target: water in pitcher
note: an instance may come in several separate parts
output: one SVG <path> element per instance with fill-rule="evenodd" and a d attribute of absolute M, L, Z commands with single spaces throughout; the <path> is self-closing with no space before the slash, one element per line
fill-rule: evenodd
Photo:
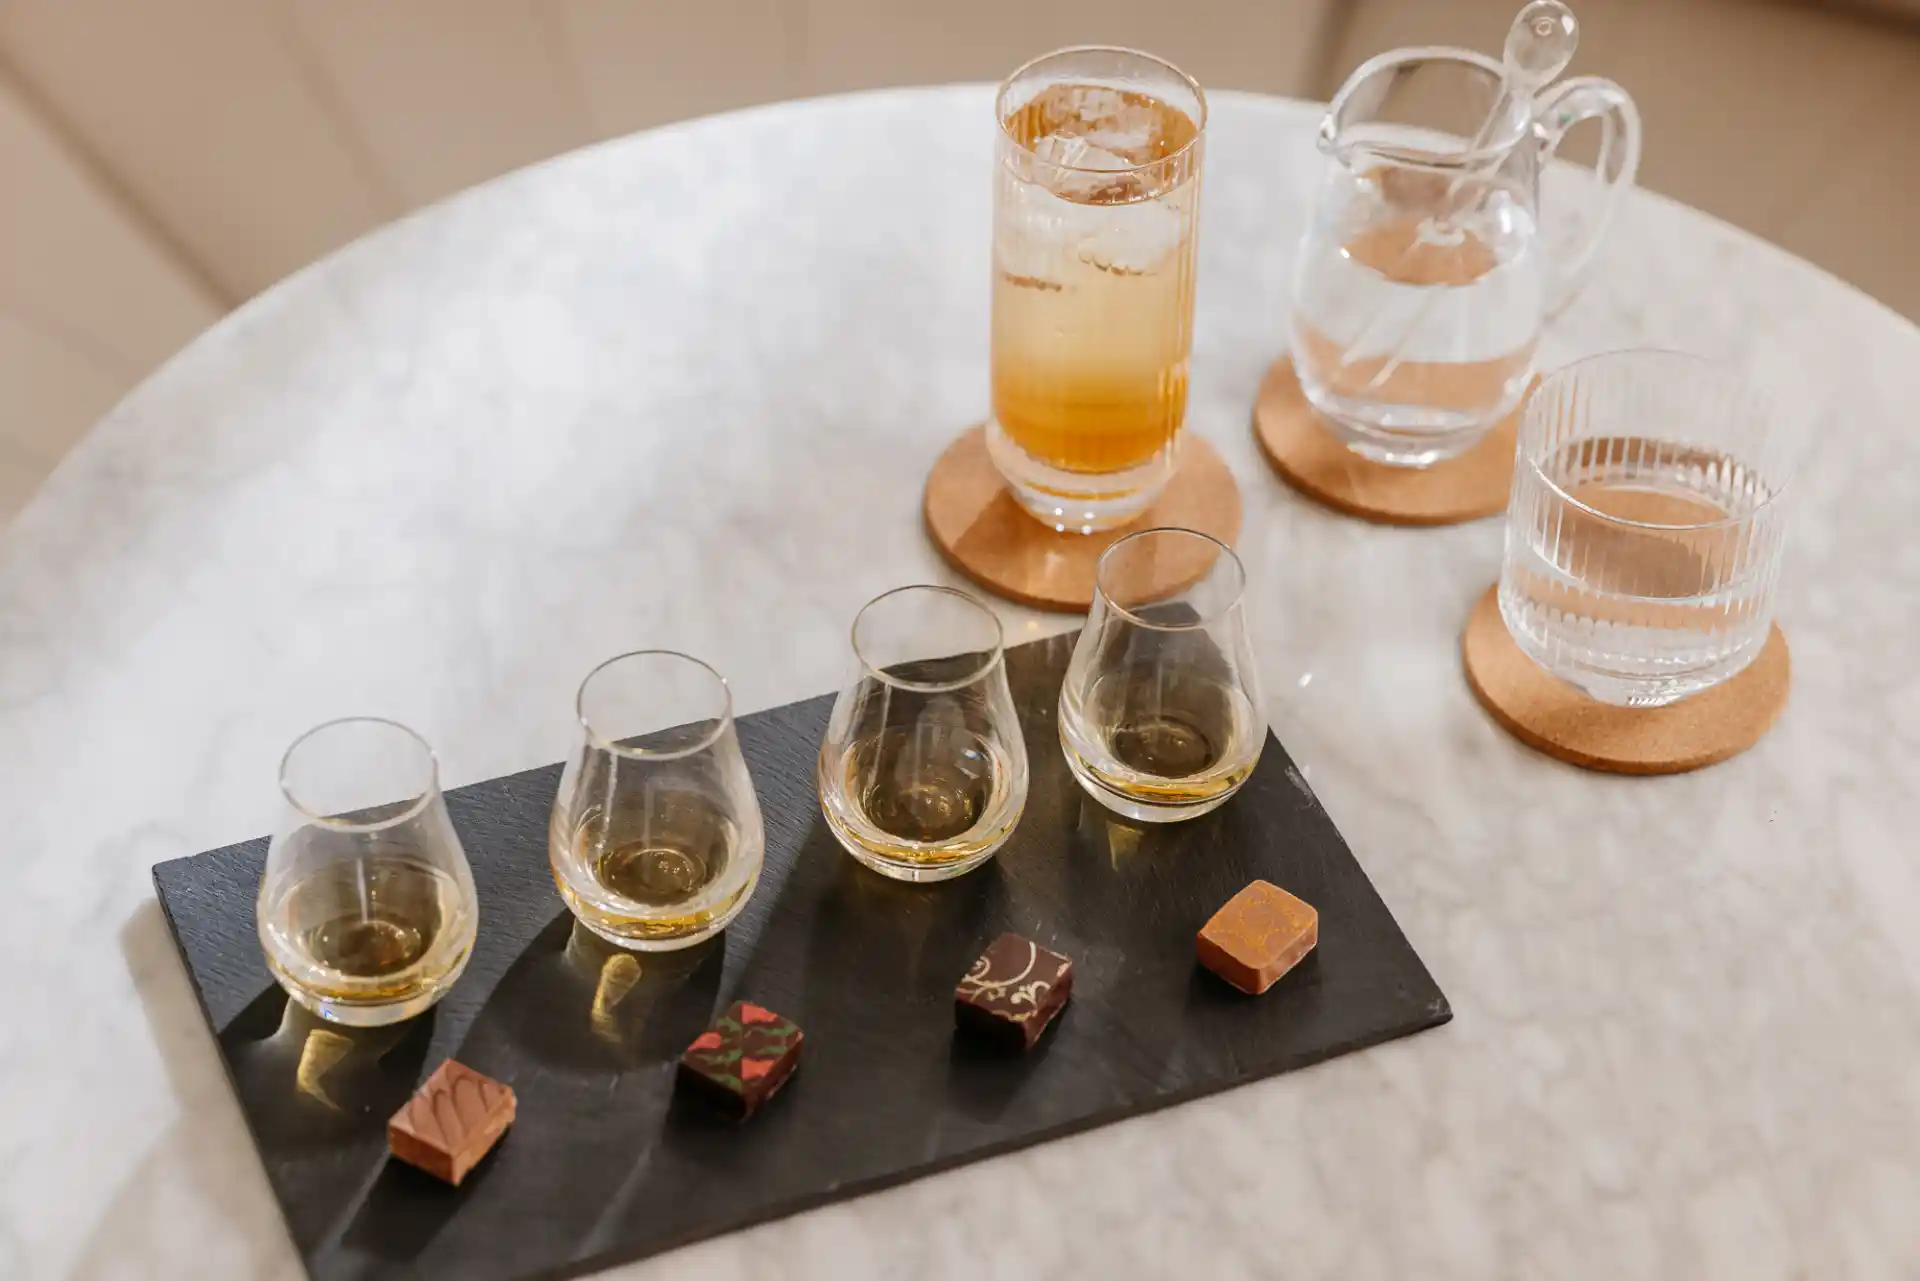
<path fill-rule="evenodd" d="M 1339 225 L 1321 229 L 1320 242 L 1303 251 L 1296 275 L 1292 354 L 1304 394 L 1356 452 L 1383 462 L 1420 467 L 1460 453 L 1518 404 L 1532 374 L 1545 282 L 1531 210 L 1525 200 L 1497 190 L 1462 210 L 1441 175 L 1376 170 L 1356 179 L 1348 199 L 1339 203 Z"/>

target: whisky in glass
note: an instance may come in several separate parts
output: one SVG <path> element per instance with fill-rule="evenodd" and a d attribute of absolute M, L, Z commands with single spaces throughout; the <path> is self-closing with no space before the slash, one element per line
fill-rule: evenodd
<path fill-rule="evenodd" d="M 1073 774 L 1089 794 L 1115 812 L 1143 822 L 1173 822 L 1202 815 L 1222 805 L 1250 776 L 1267 738 L 1264 708 L 1242 606 L 1245 570 L 1230 548 L 1206 535 L 1183 528 L 1141 530 L 1115 542 L 1098 562 L 1094 600 L 1061 689 L 1058 720 L 1063 753 Z"/>
<path fill-rule="evenodd" d="M 842 845 L 861 863 L 893 879 L 925 883 L 950 879 L 984 864 L 1010 836 L 1024 809 L 1029 778 L 1026 753 L 1005 672 L 1000 624 L 990 609 L 966 593 L 939 586 L 909 586 L 886 593 L 865 606 L 853 625 L 853 676 L 836 701 L 817 761 L 817 783 L 823 814 Z"/>
<path fill-rule="evenodd" d="M 692 946 L 722 931 L 750 899 L 764 860 L 762 815 L 737 738 L 726 681 L 708 665 L 681 653 L 655 650 L 625 654 L 600 665 L 584 680 L 575 703 L 582 740 L 565 768 L 550 821 L 549 856 L 561 897 L 584 927 L 617 947 L 664 952 Z"/>
<path fill-rule="evenodd" d="M 361 1027 L 384 1026 L 416 1015 L 435 1004 L 465 968 L 477 933 L 477 900 L 467 859 L 444 806 L 434 756 L 424 740 L 402 725 L 373 717 L 324 723 L 295 742 L 283 759 L 280 776 L 285 814 L 271 844 L 257 903 L 258 932 L 269 969 L 294 1000 L 328 1022 Z"/>

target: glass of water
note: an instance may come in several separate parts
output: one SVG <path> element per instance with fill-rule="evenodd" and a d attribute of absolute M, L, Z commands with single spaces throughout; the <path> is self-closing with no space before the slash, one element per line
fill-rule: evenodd
<path fill-rule="evenodd" d="M 757 882 L 765 853 L 761 810 L 737 738 L 727 683 L 711 666 L 684 654 L 655 649 L 622 655 L 598 665 L 583 681 L 575 701 L 581 742 L 566 765 L 551 815 L 548 853 L 562 898 L 585 928 L 618 947 L 644 951 L 666 951 L 693 946 L 721 931 L 744 908 Z"/>
<path fill-rule="evenodd" d="M 987 862 L 1011 834 L 1023 811 L 1028 791 L 1028 761 L 1004 666 L 1001 626 L 991 609 L 962 591 L 919 584 L 895 589 L 872 600 L 859 613 L 852 628 L 853 674 L 835 704 L 817 759 L 817 783 L 822 810 L 837 839 L 858 861 L 888 877 L 913 882 L 947 881 Z"/>
<path fill-rule="evenodd" d="M 1122 815 L 1145 822 L 1172 822 L 1204 814 L 1223 804 L 1251 775 L 1265 742 L 1264 707 L 1243 610 L 1245 569 L 1230 547 L 1204 534 L 1176 527 L 1141 530 L 1114 542 L 1097 565 L 1095 598 L 1061 689 L 1058 719 L 1063 752 L 1075 777 L 1096 800 Z"/>
<path fill-rule="evenodd" d="M 1733 372 L 1699 357 L 1642 349 L 1597 356 L 1571 365 L 1546 378 L 1529 400 L 1521 429 L 1498 595 L 1504 622 L 1522 650 L 1551 673 L 1604 703 L 1657 707 L 1705 690 L 1737 674 L 1760 653 L 1771 629 L 1786 526 L 1785 497 L 1798 444 L 1779 409 Z"/>

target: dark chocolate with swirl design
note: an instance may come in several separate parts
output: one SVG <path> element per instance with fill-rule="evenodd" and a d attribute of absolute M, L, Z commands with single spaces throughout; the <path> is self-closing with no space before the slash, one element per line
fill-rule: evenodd
<path fill-rule="evenodd" d="M 957 1023 L 962 1029 L 1007 1049 L 1025 1051 L 1034 1045 L 1067 1002 L 1072 990 L 1073 968 L 1070 958 L 1009 932 L 994 940 L 959 982 L 955 996 Z"/>

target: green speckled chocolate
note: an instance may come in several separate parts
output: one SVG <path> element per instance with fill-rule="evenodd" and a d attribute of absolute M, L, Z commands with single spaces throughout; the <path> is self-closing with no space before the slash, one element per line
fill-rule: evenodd
<path fill-rule="evenodd" d="M 796 1067 L 804 1036 L 797 1024 L 765 1008 L 744 1001 L 733 1004 L 713 1025 L 690 1045 L 681 1058 L 681 1077 L 704 1089 L 729 1112 L 744 1120 L 777 1092 Z"/>

